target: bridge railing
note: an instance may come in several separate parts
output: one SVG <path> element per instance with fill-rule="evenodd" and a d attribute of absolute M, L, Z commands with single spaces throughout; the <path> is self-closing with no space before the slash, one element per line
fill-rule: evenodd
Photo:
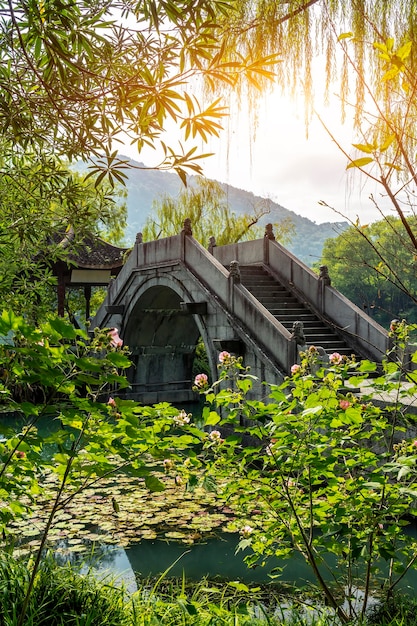
<path fill-rule="evenodd" d="M 350 344 L 357 346 L 371 358 L 378 360 L 386 353 L 390 346 L 387 331 L 334 288 L 319 279 L 318 275 L 277 242 L 265 238 L 261 240 L 243 242 L 215 248 L 214 253 L 217 259 L 224 265 L 229 265 L 234 259 L 243 265 L 257 263 L 266 265 L 285 283 L 302 297 L 317 313 L 333 323 L 339 329 L 349 337 Z"/>
<path fill-rule="evenodd" d="M 184 260 L 190 271 L 195 274 L 202 283 L 223 302 L 231 315 L 239 320 L 253 335 L 260 344 L 264 346 L 265 350 L 284 371 L 288 372 L 296 357 L 294 343 L 290 341 L 291 333 L 281 324 L 275 318 L 244 286 L 234 281 L 229 272 L 219 260 L 215 258 L 193 238 L 186 238 Z"/>
<path fill-rule="evenodd" d="M 389 340 L 387 331 L 347 298 L 334 288 L 329 285 L 287 250 L 277 242 L 265 240 L 268 250 L 267 256 L 270 268 L 289 284 L 294 286 L 315 309 L 320 315 L 334 323 L 336 327 L 349 336 L 349 341 L 353 346 L 357 346 L 371 358 L 378 360 L 386 353 L 389 347 Z"/>

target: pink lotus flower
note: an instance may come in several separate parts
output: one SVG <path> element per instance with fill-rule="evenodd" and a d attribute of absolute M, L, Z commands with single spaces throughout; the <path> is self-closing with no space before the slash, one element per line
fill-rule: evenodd
<path fill-rule="evenodd" d="M 199 388 L 205 388 L 208 384 L 208 378 L 206 374 L 202 373 L 196 376 L 194 381 L 194 385 Z"/>
<path fill-rule="evenodd" d="M 114 328 L 109 331 L 110 342 L 112 346 L 117 348 L 123 346 L 123 341 L 119 336 L 119 330 L 116 328 Z"/>
<path fill-rule="evenodd" d="M 166 472 L 170 470 L 173 466 L 173 462 L 169 459 L 164 459 L 163 462 L 164 469 Z"/>
<path fill-rule="evenodd" d="M 249 525 L 246 525 L 241 528 L 240 533 L 243 536 L 241 537 L 247 538 L 252 534 L 254 529 Z"/>
<path fill-rule="evenodd" d="M 230 353 L 226 351 L 223 351 L 219 353 L 219 358 L 218 356 L 219 363 L 223 364 L 224 363 L 228 361 L 231 357 Z"/>
<path fill-rule="evenodd" d="M 351 403 L 347 400 L 340 400 L 339 405 L 343 410 L 345 410 L 351 406 Z"/>
<path fill-rule="evenodd" d="M 337 352 L 335 352 L 329 355 L 329 362 L 332 364 L 337 365 L 341 363 L 343 358 L 342 355 Z"/>
<path fill-rule="evenodd" d="M 300 371 L 301 367 L 299 364 L 293 364 L 291 367 L 291 374 L 293 375 Z"/>

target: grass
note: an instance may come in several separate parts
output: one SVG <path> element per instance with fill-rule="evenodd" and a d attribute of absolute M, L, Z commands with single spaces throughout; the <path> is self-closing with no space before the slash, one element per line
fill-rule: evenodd
<path fill-rule="evenodd" d="M 82 576 L 70 566 L 59 567 L 49 556 L 44 561 L 37 575 L 24 622 L 26 626 L 133 626 L 123 590 L 111 585 L 100 583 L 91 576 Z M 0 559 L 0 626 L 15 626 L 20 616 L 27 587 L 29 582 L 30 564 L 3 554 Z"/>
<path fill-rule="evenodd" d="M 336 618 L 325 606 L 320 612 L 314 602 L 288 605 L 288 590 L 271 585 L 248 586 L 243 583 L 217 580 L 203 580 L 196 584 L 180 578 L 169 578 L 166 572 L 157 579 L 138 580 L 138 591 L 131 596 L 108 580 L 97 581 L 91 574 L 83 575 L 71 565 L 60 566 L 50 557 L 46 557 L 37 577 L 24 622 L 25 626 L 263 626 L 338 626 Z M 15 559 L 4 553 L 0 557 L 0 626 L 17 626 L 30 574 L 30 563 Z M 417 626 L 417 599 L 399 595 L 384 604 L 375 607 L 364 626 Z"/>

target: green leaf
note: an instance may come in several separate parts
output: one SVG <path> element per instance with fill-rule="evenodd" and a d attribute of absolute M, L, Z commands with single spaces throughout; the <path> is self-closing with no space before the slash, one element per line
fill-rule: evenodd
<path fill-rule="evenodd" d="M 249 593 L 250 590 L 248 586 L 243 583 L 236 581 L 232 581 L 228 583 L 229 588 L 230 587 L 232 587 L 238 590 L 238 591 L 242 591 L 248 593 Z"/>
<path fill-rule="evenodd" d="M 377 368 L 377 364 L 374 362 L 367 360 L 362 360 L 358 369 L 362 372 L 375 372 Z"/>
<path fill-rule="evenodd" d="M 119 368 L 126 369 L 130 367 L 131 363 L 130 359 L 124 354 L 119 352 L 108 352 L 105 358 L 109 361 L 115 366 Z"/>
<path fill-rule="evenodd" d="M 210 426 L 218 424 L 221 418 L 220 417 L 215 411 L 210 411 L 208 415 L 205 419 L 205 424 L 206 426 Z"/>
<path fill-rule="evenodd" d="M 159 479 L 152 475 L 150 475 L 145 477 L 145 484 L 149 491 L 154 492 L 161 492 L 165 490 L 165 486 Z"/>
<path fill-rule="evenodd" d="M 73 339 L 77 337 L 77 333 L 73 326 L 61 318 L 55 317 L 57 318 L 52 318 L 48 320 L 50 326 L 62 337 L 68 339 Z"/>

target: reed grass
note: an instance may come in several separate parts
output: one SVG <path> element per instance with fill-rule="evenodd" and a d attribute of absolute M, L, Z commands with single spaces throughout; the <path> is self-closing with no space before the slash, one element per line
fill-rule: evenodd
<path fill-rule="evenodd" d="M 82 575 L 77 567 L 69 565 L 58 565 L 51 556 L 46 556 L 37 575 L 24 622 L 25 626 L 302 626 L 338 626 L 337 618 L 328 608 L 316 606 L 313 599 L 303 601 L 299 593 L 292 602 L 288 602 L 288 590 L 271 585 L 251 586 L 235 581 L 210 580 L 204 579 L 196 583 L 180 578 L 169 578 L 169 569 L 156 579 L 138 579 L 138 589 L 133 595 L 129 595 L 111 579 L 97 580 L 91 572 Z M 15 559 L 4 552 L 0 557 L 0 626 L 17 626 L 30 576 L 31 563 Z M 409 596 L 397 595 L 387 603 L 376 606 L 365 622 L 352 626 L 417 626 L 417 600 Z"/>

